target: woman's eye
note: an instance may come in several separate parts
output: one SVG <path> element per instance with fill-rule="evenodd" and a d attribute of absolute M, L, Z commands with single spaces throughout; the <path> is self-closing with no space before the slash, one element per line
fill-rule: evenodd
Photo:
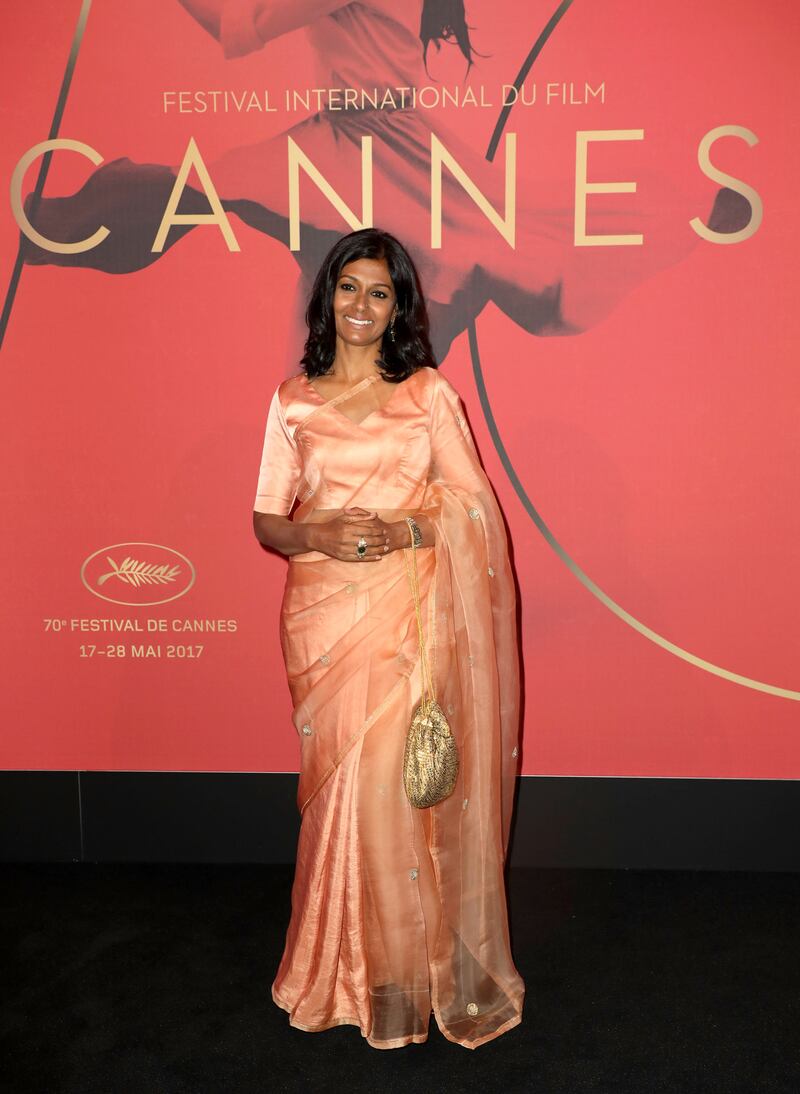
<path fill-rule="evenodd" d="M 354 286 L 348 283 L 344 283 L 340 285 L 340 289 L 347 291 L 354 288 Z"/>
<path fill-rule="evenodd" d="M 382 299 L 385 299 L 387 295 L 386 293 L 380 290 L 376 290 L 374 294 L 375 295 Z"/>

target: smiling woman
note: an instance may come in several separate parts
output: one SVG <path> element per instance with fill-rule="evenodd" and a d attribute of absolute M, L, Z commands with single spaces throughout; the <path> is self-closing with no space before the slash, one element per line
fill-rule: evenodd
<path fill-rule="evenodd" d="M 341 238 L 321 265 L 309 302 L 303 372 L 280 383 L 270 403 L 253 523 L 260 542 L 290 557 L 281 613 L 280 636 L 302 756 L 297 799 L 302 815 L 290 924 L 271 995 L 297 1028 L 312 1031 L 354 1023 L 374 1048 L 392 1048 L 427 1040 L 431 1012 L 445 1038 L 472 1049 L 520 1023 L 524 986 L 511 958 L 503 876 L 518 755 L 519 674 L 514 585 L 502 517 L 476 451 L 457 392 L 437 370 L 428 337 L 426 308 L 414 268 L 403 246 L 385 232 L 369 228 Z M 411 806 L 402 779 L 406 736 L 423 687 L 418 628 L 407 563 L 416 559 L 422 626 L 436 697 L 452 728 L 459 752 L 458 779 L 450 795 L 427 809 Z"/>
<path fill-rule="evenodd" d="M 332 302 L 336 336 L 345 346 L 372 346 L 380 344 L 388 327 L 393 337 L 393 325 L 397 311 L 396 299 L 388 265 L 385 258 L 358 258 L 344 265 L 337 283 Z"/>
<path fill-rule="evenodd" d="M 318 389 L 325 396 L 337 394 L 366 375 L 377 374 L 387 383 L 403 382 L 415 369 L 434 362 L 429 337 L 427 312 L 415 268 L 406 250 L 390 234 L 373 229 L 366 229 L 343 237 L 331 250 L 316 275 L 306 311 L 308 331 L 302 363 L 308 378 L 327 377 Z M 338 354 L 338 367 L 333 366 Z"/>

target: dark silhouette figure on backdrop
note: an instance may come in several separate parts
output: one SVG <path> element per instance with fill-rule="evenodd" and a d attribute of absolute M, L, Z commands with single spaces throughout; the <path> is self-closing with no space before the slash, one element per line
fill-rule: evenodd
<path fill-rule="evenodd" d="M 575 334 L 599 321 L 634 284 L 687 256 L 699 240 L 690 228 L 675 234 L 675 219 L 661 214 L 680 203 L 689 219 L 699 209 L 675 182 L 639 173 L 638 189 L 615 208 L 606 198 L 591 205 L 591 232 L 601 235 L 648 231 L 644 246 L 576 247 L 573 240 L 574 178 L 538 176 L 517 186 L 515 247 L 508 245 L 448 169 L 442 171 L 442 248 L 430 248 L 431 135 L 432 131 L 501 216 L 504 208 L 504 163 L 493 163 L 419 108 L 323 110 L 265 141 L 229 150 L 208 169 L 225 211 L 278 240 L 288 241 L 287 135 L 291 137 L 340 194 L 351 195 L 360 175 L 362 135 L 373 137 L 375 221 L 404 238 L 420 274 L 429 303 L 434 351 L 442 361 L 452 340 L 490 301 L 525 330 L 536 335 Z M 443 41 L 460 50 L 469 71 L 475 58 L 462 0 L 364 0 L 289 0 L 266 4 L 258 0 L 179 0 L 190 14 L 218 41 L 229 59 L 255 51 L 292 30 L 305 27 L 317 59 L 320 87 L 417 88 L 431 83 L 427 65 Z M 35 228 L 48 238 L 69 243 L 90 236 L 101 223 L 111 230 L 107 239 L 90 251 L 68 256 L 44 250 L 23 237 L 22 248 L 25 263 L 91 267 L 111 273 L 129 273 L 155 262 L 162 254 L 151 249 L 178 172 L 178 166 L 136 163 L 124 157 L 99 166 L 74 196 L 42 198 L 34 210 L 29 194 L 25 206 Z M 297 300 L 297 339 L 302 336 L 302 311 L 318 264 L 346 226 L 327 198 L 311 185 L 303 189 L 300 251 L 293 252 L 302 273 Z M 718 232 L 734 232 L 749 222 L 750 205 L 738 192 L 719 190 L 707 223 Z M 208 199 L 200 189 L 186 185 L 177 212 L 209 213 Z M 192 227 L 180 224 L 169 229 L 163 250 L 173 247 Z"/>

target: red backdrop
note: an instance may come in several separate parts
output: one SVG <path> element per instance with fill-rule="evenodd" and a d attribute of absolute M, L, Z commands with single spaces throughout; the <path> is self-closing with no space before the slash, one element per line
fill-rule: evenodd
<path fill-rule="evenodd" d="M 543 534 L 512 484 L 485 422 L 466 334 L 456 339 L 441 367 L 462 395 L 484 463 L 508 520 L 521 596 L 525 697 L 525 774 L 800 778 L 798 735 L 798 396 L 796 291 L 798 136 L 792 95 L 797 85 L 798 8 L 788 0 L 641 5 L 637 0 L 575 1 L 545 46 L 529 80 L 605 84 L 605 103 L 515 107 L 505 129 L 517 133 L 520 178 L 534 177 L 543 161 L 573 177 L 577 129 L 644 129 L 642 163 L 707 191 L 709 208 L 716 186 L 697 167 L 702 135 L 720 125 L 740 125 L 759 137 L 755 147 L 729 137 L 714 148 L 715 164 L 755 188 L 764 204 L 764 221 L 750 240 L 726 247 L 698 241 L 685 259 L 631 288 L 609 315 L 576 337 L 533 337 L 491 305 L 475 321 L 487 394 L 510 462 L 558 547 Z M 262 551 L 251 532 L 251 511 L 268 401 L 290 357 L 297 266 L 286 245 L 230 217 L 242 251 L 230 254 L 216 227 L 198 227 L 144 271 L 115 276 L 89 269 L 25 267 L 18 282 L 0 359 L 3 417 L 0 452 L 5 533 L 0 539 L 5 590 L 0 767 L 22 769 L 287 771 L 296 769 L 298 753 L 278 642 L 278 616 L 286 562 Z M 314 87 L 311 53 L 300 30 L 242 59 L 230 60 L 178 4 L 159 0 L 95 0 L 90 12 L 59 134 L 88 143 L 108 159 L 178 164 L 192 135 L 209 164 L 229 148 L 263 139 L 297 120 L 280 109 L 265 115 L 163 113 L 162 92 L 173 89 Z M 78 1 L 15 0 L 7 5 L 0 82 L 4 115 L 0 167 L 7 184 L 21 155 L 47 137 L 81 6 Z M 492 107 L 449 109 L 446 124 L 483 156 L 499 114 L 499 85 L 511 82 L 556 2 L 468 3 L 479 59 L 470 81 L 495 93 Z M 160 604 L 112 576 L 94 596 L 82 578 L 110 556 L 118 566 L 126 555 L 147 565 L 180 566 L 183 595 Z M 79 155 L 55 154 L 43 193 L 71 194 L 92 168 Z M 592 177 L 630 179 L 623 155 L 594 147 L 590 157 Z M 8 201 L 0 225 L 5 282 L 14 268 L 19 232 Z M 463 73 L 451 49 L 431 65 L 440 82 L 450 84 Z M 33 190 L 39 161 L 27 172 L 23 193 Z M 591 582 L 626 613 L 611 610 Z"/>

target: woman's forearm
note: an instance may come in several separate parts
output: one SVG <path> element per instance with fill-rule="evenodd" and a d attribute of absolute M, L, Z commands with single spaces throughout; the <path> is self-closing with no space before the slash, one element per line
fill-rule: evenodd
<path fill-rule="evenodd" d="M 262 42 L 266 42 L 313 22 L 348 4 L 351 0 L 272 0 L 272 3 L 264 3 L 254 10 L 254 20 Z M 178 0 L 181 4 L 198 23 L 216 39 L 220 40 L 221 15 L 225 0 Z"/>
<path fill-rule="evenodd" d="M 198 23 L 218 41 L 220 36 L 221 14 L 224 0 L 178 0 L 181 4 Z"/>
<path fill-rule="evenodd" d="M 390 544 L 393 549 L 411 547 L 411 536 L 408 522 L 404 519 L 397 522 L 392 522 Z M 414 514 L 414 519 L 420 530 L 422 537 L 421 547 L 434 547 L 436 540 L 435 531 L 432 521 L 422 512 Z"/>
<path fill-rule="evenodd" d="M 435 545 L 436 539 L 434 526 L 431 520 L 422 512 L 415 514 L 414 519 L 420 529 L 422 536 L 422 547 L 431 547 Z M 406 524 L 406 531 L 409 531 L 407 523 Z"/>
<path fill-rule="evenodd" d="M 267 42 L 299 28 L 310 24 L 340 8 L 347 6 L 352 0 L 271 0 L 260 5 L 255 16 L 255 22 L 259 35 L 263 42 Z"/>
<path fill-rule="evenodd" d="M 314 536 L 315 532 L 315 524 L 296 523 L 284 516 L 253 511 L 253 525 L 255 534 L 260 543 L 288 556 L 311 551 L 316 549 Z"/>
<path fill-rule="evenodd" d="M 320 525 L 313 523 L 296 523 L 284 516 L 253 511 L 253 525 L 255 534 L 260 543 L 287 556 L 313 551 L 319 548 L 315 537 Z M 394 550 L 411 546 L 409 524 L 404 519 L 390 524 L 390 547 Z M 434 525 L 425 514 L 420 511 L 414 518 L 420 529 L 422 540 L 421 548 L 433 547 L 436 541 Z"/>

